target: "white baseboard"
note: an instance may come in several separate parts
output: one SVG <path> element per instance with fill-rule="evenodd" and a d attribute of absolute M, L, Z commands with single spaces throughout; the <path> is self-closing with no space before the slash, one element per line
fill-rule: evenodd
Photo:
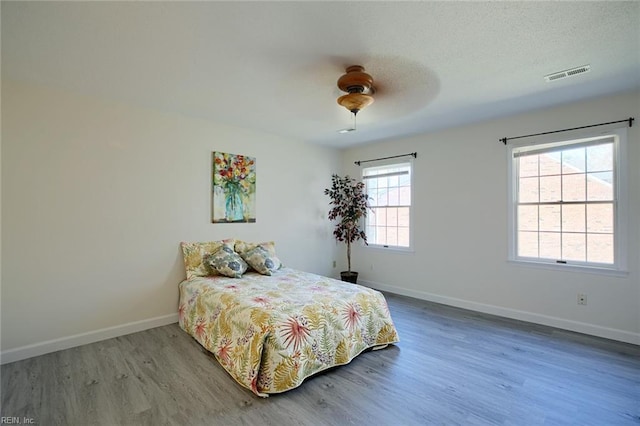
<path fill-rule="evenodd" d="M 359 283 L 375 289 L 465 309 L 534 323 L 601 337 L 633 344 L 640 345 L 640 334 L 554 317 L 455 298 L 364 280 L 359 280 Z M 53 352 L 96 342 L 178 322 L 178 313 L 161 316 L 129 323 L 42 342 L 0 352 L 0 364 L 5 364 Z"/>
<path fill-rule="evenodd" d="M 365 280 L 358 280 L 364 285 L 379 290 L 451 306 L 494 315 L 553 327 L 623 342 L 640 345 L 640 334 L 571 320 L 507 308 L 429 293 Z"/>
<path fill-rule="evenodd" d="M 5 364 L 41 355 L 57 351 L 92 343 L 149 329 L 174 323 L 178 321 L 178 313 L 161 316 L 120 325 L 83 333 L 24 346 L 0 352 L 0 364 Z"/>

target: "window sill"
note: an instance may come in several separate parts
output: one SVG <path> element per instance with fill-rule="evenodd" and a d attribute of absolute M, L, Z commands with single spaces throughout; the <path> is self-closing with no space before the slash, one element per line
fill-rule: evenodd
<path fill-rule="evenodd" d="M 551 263 L 509 259 L 507 262 L 517 266 L 528 267 L 536 269 L 544 269 L 558 271 L 575 272 L 611 276 L 624 278 L 629 275 L 628 271 L 622 270 L 583 266 Z"/>
<path fill-rule="evenodd" d="M 365 248 L 370 249 L 382 251 L 389 251 L 397 253 L 406 253 L 410 254 L 414 252 L 413 248 L 409 247 L 408 248 L 402 247 L 387 247 L 380 245 L 376 245 L 370 244 L 368 245 L 364 245 Z"/>

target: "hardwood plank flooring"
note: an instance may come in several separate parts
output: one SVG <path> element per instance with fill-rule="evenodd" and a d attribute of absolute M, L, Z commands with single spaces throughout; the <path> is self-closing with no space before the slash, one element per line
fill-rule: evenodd
<path fill-rule="evenodd" d="M 1 416 L 33 419 L 33 424 L 42 425 L 347 425 L 355 424 L 398 425 L 438 424 L 451 425 L 640 425 L 640 347 L 523 322 L 511 320 L 391 294 L 385 294 L 402 342 L 382 350 L 364 353 L 346 366 L 336 368 L 307 380 L 298 389 L 264 399 L 257 397 L 237 384 L 209 354 L 175 324 L 4 365 L 1 369 Z"/>

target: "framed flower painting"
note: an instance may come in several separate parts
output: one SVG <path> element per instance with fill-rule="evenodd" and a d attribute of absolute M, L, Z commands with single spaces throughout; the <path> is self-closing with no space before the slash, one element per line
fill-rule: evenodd
<path fill-rule="evenodd" d="M 256 163 L 255 158 L 242 155 L 217 152 L 213 152 L 212 179 L 212 223 L 252 223 L 256 221 L 255 208 L 256 180 Z"/>

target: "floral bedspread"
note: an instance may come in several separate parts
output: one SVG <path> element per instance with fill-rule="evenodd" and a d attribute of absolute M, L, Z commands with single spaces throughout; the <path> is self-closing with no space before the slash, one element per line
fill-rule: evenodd
<path fill-rule="evenodd" d="M 287 391 L 300 385 L 307 377 L 331 367 L 346 364 L 366 349 L 382 347 L 399 341 L 384 295 L 376 290 L 289 268 L 282 268 L 269 277 L 251 271 L 239 279 L 219 276 L 195 277 L 180 283 L 179 325 L 217 358 L 219 362 L 237 382 L 260 396 Z"/>

